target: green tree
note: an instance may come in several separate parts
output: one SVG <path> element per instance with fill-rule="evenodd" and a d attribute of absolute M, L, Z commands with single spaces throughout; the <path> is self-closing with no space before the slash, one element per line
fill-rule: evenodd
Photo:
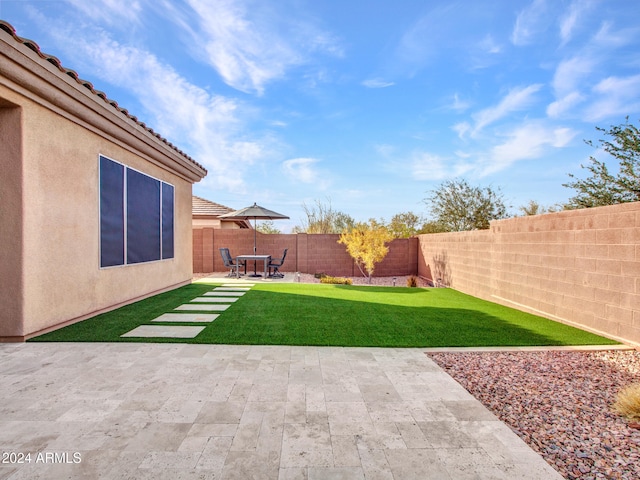
<path fill-rule="evenodd" d="M 587 165 L 580 166 L 590 173 L 586 178 L 580 179 L 572 174 L 568 174 L 573 180 L 562 185 L 577 191 L 576 195 L 568 200 L 566 208 L 585 208 L 631 202 L 640 201 L 640 131 L 637 126 L 630 124 L 627 118 L 625 123 L 605 129 L 600 127 L 595 128 L 607 137 L 598 140 L 598 146 L 591 141 L 585 141 L 589 146 L 602 149 L 614 159 L 618 161 L 618 173 L 614 174 L 610 172 L 605 162 L 591 156 Z"/>
<path fill-rule="evenodd" d="M 530 216 L 556 212 L 562 208 L 554 205 L 546 207 L 540 204 L 534 200 L 529 200 L 528 204 L 518 207 L 524 216 Z"/>
<path fill-rule="evenodd" d="M 391 234 L 385 226 L 372 219 L 367 223 L 359 222 L 349 230 L 341 234 L 338 242 L 345 245 L 349 254 L 354 260 L 363 276 L 368 277 L 369 284 L 374 271 L 375 265 L 384 259 L 388 252 L 388 248 L 387 243 L 393 239 Z"/>
<path fill-rule="evenodd" d="M 392 217 L 387 227 L 394 238 L 410 238 L 420 233 L 424 226 L 424 219 L 414 213 L 409 211 L 409 212 L 398 213 Z"/>
<path fill-rule="evenodd" d="M 273 221 L 271 220 L 267 220 L 259 223 L 256 228 L 257 231 L 266 234 L 278 234 L 282 233 L 275 225 Z"/>
<path fill-rule="evenodd" d="M 506 218 L 506 208 L 501 190 L 485 187 L 471 186 L 465 179 L 445 180 L 438 188 L 429 192 L 430 196 L 424 200 L 428 207 L 436 225 L 444 231 L 459 231 L 488 229 L 490 220 Z"/>
<path fill-rule="evenodd" d="M 426 221 L 423 225 L 418 233 L 421 234 L 425 234 L 442 233 L 448 231 L 446 226 L 439 223 L 435 221 Z"/>
<path fill-rule="evenodd" d="M 293 233 L 299 233 L 326 234 L 335 233 L 342 233 L 355 225 L 355 220 L 350 216 L 342 212 L 333 210 L 330 199 L 327 199 L 327 203 L 323 203 L 316 199 L 315 205 L 309 206 L 305 203 L 301 204 L 307 218 L 303 220 L 303 226 L 294 226 Z"/>

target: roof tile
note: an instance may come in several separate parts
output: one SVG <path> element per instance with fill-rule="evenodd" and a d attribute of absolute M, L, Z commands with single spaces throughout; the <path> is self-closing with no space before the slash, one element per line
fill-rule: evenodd
<path fill-rule="evenodd" d="M 217 216 L 228 213 L 234 211 L 234 209 L 206 199 L 193 195 L 192 198 L 192 215 L 213 216 Z"/>

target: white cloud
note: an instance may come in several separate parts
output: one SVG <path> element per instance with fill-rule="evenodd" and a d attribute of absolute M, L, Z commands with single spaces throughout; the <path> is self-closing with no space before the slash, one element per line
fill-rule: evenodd
<path fill-rule="evenodd" d="M 480 111 L 472 115 L 475 123 L 471 131 L 471 136 L 475 136 L 483 129 L 487 126 L 505 117 L 513 112 L 525 109 L 533 103 L 533 97 L 541 88 L 543 84 L 534 84 L 526 87 L 513 88 L 507 94 L 498 104 Z M 462 135 L 462 130 L 458 130 L 458 134 Z M 467 127 L 463 123 L 462 127 Z"/>
<path fill-rule="evenodd" d="M 586 119 L 589 121 L 598 121 L 606 118 L 626 116 L 630 111 L 637 111 L 640 107 L 640 75 L 625 77 L 617 77 L 611 76 L 599 82 L 593 89 L 593 93 L 597 98 L 586 111 Z"/>
<path fill-rule="evenodd" d="M 460 24 L 469 20 L 469 13 L 473 10 L 456 2 L 440 2 L 444 4 L 430 8 L 411 25 L 404 33 L 398 43 L 391 60 L 392 70 L 396 73 L 412 77 L 436 57 L 442 53 L 445 48 L 458 40 Z"/>
<path fill-rule="evenodd" d="M 244 106 L 235 100 L 213 94 L 189 82 L 170 66 L 163 63 L 153 54 L 143 49 L 120 44 L 112 39 L 106 32 L 85 29 L 79 35 L 76 26 L 59 23 L 52 35 L 57 44 L 73 60 L 72 64 L 80 65 L 108 83 L 122 88 L 135 96 L 142 106 L 143 111 L 135 111 L 123 104 L 130 112 L 206 167 L 209 173 L 204 182 L 216 188 L 237 192 L 245 189 L 243 178 L 249 166 L 270 156 L 274 141 L 268 138 L 247 139 L 243 134 L 244 117 L 248 115 Z M 76 40 L 70 44 L 67 39 L 73 36 Z"/>
<path fill-rule="evenodd" d="M 463 175 L 471 169 L 471 165 L 465 161 L 457 159 L 446 158 L 438 155 L 426 152 L 417 152 L 413 154 L 410 166 L 409 166 L 412 178 L 415 180 L 440 180 Z"/>
<path fill-rule="evenodd" d="M 379 155 L 386 157 L 389 157 L 394 154 L 395 150 L 395 147 L 391 145 L 387 144 L 377 144 L 373 146 Z"/>
<path fill-rule="evenodd" d="M 285 76 L 291 68 L 308 63 L 315 52 L 321 52 L 340 57 L 343 53 L 337 40 L 311 23 L 295 17 L 295 11 L 279 12 L 274 9 L 279 8 L 284 10 L 287 6 L 277 3 L 261 2 L 250 6 L 242 0 L 186 0 L 195 14 L 190 24 L 198 25 L 186 27 L 184 21 L 178 24 L 183 28 L 188 28 L 193 41 L 196 55 L 200 55 L 203 50 L 206 55 L 205 61 L 211 65 L 228 85 L 244 92 L 261 94 L 268 83 Z"/>
<path fill-rule="evenodd" d="M 612 28 L 612 22 L 606 21 L 602 23 L 601 27 L 593 38 L 593 43 L 599 47 L 612 48 L 625 46 L 634 41 L 640 31 L 640 28 L 630 28 L 614 31 Z"/>
<path fill-rule="evenodd" d="M 371 78 L 373 79 L 368 79 L 362 82 L 362 85 L 369 88 L 384 88 L 389 87 L 395 85 L 395 83 L 378 78 Z"/>
<path fill-rule="evenodd" d="M 467 122 L 460 122 L 452 127 L 452 128 L 458 135 L 459 139 L 464 139 L 467 134 L 467 133 L 471 132 L 472 128 L 470 124 Z"/>
<path fill-rule="evenodd" d="M 321 190 L 327 188 L 330 183 L 328 176 L 321 170 L 315 167 L 319 162 L 319 160 L 314 158 L 296 158 L 284 161 L 282 164 L 282 168 L 285 174 L 293 181 L 318 186 Z"/>
<path fill-rule="evenodd" d="M 456 92 L 453 96 L 453 101 L 450 106 L 449 108 L 452 110 L 459 112 L 463 112 L 467 110 L 470 106 L 470 102 L 464 101 L 460 99 L 459 95 Z"/>
<path fill-rule="evenodd" d="M 561 127 L 552 128 L 541 123 L 531 121 L 516 128 L 508 133 L 506 141 L 491 148 L 488 159 L 482 169 L 482 174 L 486 175 L 501 171 L 520 160 L 540 158 L 548 148 L 563 148 L 574 138 L 575 132 L 569 128 Z"/>
<path fill-rule="evenodd" d="M 580 85 L 584 78 L 588 77 L 595 69 L 597 65 L 597 61 L 591 56 L 575 56 L 559 63 L 556 69 L 552 83 L 555 92 L 557 96 L 563 96 L 577 89 Z"/>
<path fill-rule="evenodd" d="M 590 78 L 597 69 L 598 62 L 594 56 L 582 55 L 577 55 L 559 63 L 554 74 L 552 85 L 555 94 L 556 100 L 548 105 L 546 112 L 549 117 L 553 118 L 557 118 L 570 111 L 583 102 L 587 100 L 587 96 L 580 91 L 586 79 Z"/>
<path fill-rule="evenodd" d="M 547 115 L 552 118 L 557 118 L 561 116 L 566 112 L 569 111 L 584 101 L 585 97 L 578 92 L 571 92 L 563 97 L 549 104 L 546 110 Z"/>
<path fill-rule="evenodd" d="M 490 34 L 487 34 L 479 44 L 479 46 L 483 52 L 494 55 L 502 52 L 502 46 L 498 43 L 495 40 Z"/>
<path fill-rule="evenodd" d="M 563 45 L 570 41 L 576 28 L 577 28 L 580 18 L 589 10 L 594 6 L 594 2 L 589 0 L 574 0 L 560 20 L 560 36 L 562 45 Z"/>
<path fill-rule="evenodd" d="M 137 0 L 94 0 L 90 1 L 82 0 L 66 0 L 85 15 L 91 18 L 100 20 L 112 25 L 119 24 L 123 21 L 137 23 L 143 10 L 141 1 Z"/>
<path fill-rule="evenodd" d="M 511 40 L 514 45 L 521 46 L 527 45 L 533 43 L 534 37 L 538 34 L 542 27 L 546 10 L 546 4 L 545 0 L 534 0 L 529 6 L 520 11 L 516 19 L 512 33 Z"/>

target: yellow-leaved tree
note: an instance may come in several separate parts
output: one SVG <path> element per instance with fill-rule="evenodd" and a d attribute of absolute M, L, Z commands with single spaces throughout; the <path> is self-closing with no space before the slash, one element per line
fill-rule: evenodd
<path fill-rule="evenodd" d="M 348 252 L 353 259 L 363 275 L 368 278 L 370 284 L 372 275 L 374 273 L 375 265 L 384 259 L 389 250 L 387 244 L 394 238 L 386 227 L 372 219 L 367 223 L 358 223 L 347 231 L 341 234 L 338 243 L 344 244 Z"/>

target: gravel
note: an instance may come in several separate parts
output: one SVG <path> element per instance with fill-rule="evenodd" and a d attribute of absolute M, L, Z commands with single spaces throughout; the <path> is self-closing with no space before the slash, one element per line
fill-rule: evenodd
<path fill-rule="evenodd" d="M 370 284 L 368 278 L 361 276 L 354 277 L 345 277 L 347 278 L 351 278 L 353 285 L 391 286 L 394 286 L 394 278 L 395 280 L 395 286 L 407 286 L 407 281 L 410 276 L 382 277 L 372 277 Z M 311 274 L 304 274 L 300 273 L 300 283 L 320 283 L 320 280 Z M 427 285 L 425 280 L 416 276 L 418 287 L 426 287 Z"/>
<path fill-rule="evenodd" d="M 467 353 L 429 353 L 430 357 L 505 423 L 567 479 L 640 479 L 640 430 L 631 428 L 627 420 L 610 411 L 618 390 L 632 383 L 640 382 L 640 352 L 632 350 L 591 352 L 563 351 Z"/>
<path fill-rule="evenodd" d="M 377 286 L 393 286 L 395 281 L 395 286 L 407 286 L 407 281 L 410 276 L 398 276 L 394 277 L 372 277 L 370 285 Z M 300 283 L 320 283 L 320 280 L 312 274 L 300 273 L 299 278 Z M 228 272 L 218 272 L 216 273 L 194 273 L 192 278 L 194 281 L 208 276 L 225 277 Z M 357 276 L 355 277 L 346 277 L 352 279 L 353 285 L 369 285 L 369 279 L 362 276 Z M 418 287 L 428 287 L 426 280 L 416 276 Z"/>

